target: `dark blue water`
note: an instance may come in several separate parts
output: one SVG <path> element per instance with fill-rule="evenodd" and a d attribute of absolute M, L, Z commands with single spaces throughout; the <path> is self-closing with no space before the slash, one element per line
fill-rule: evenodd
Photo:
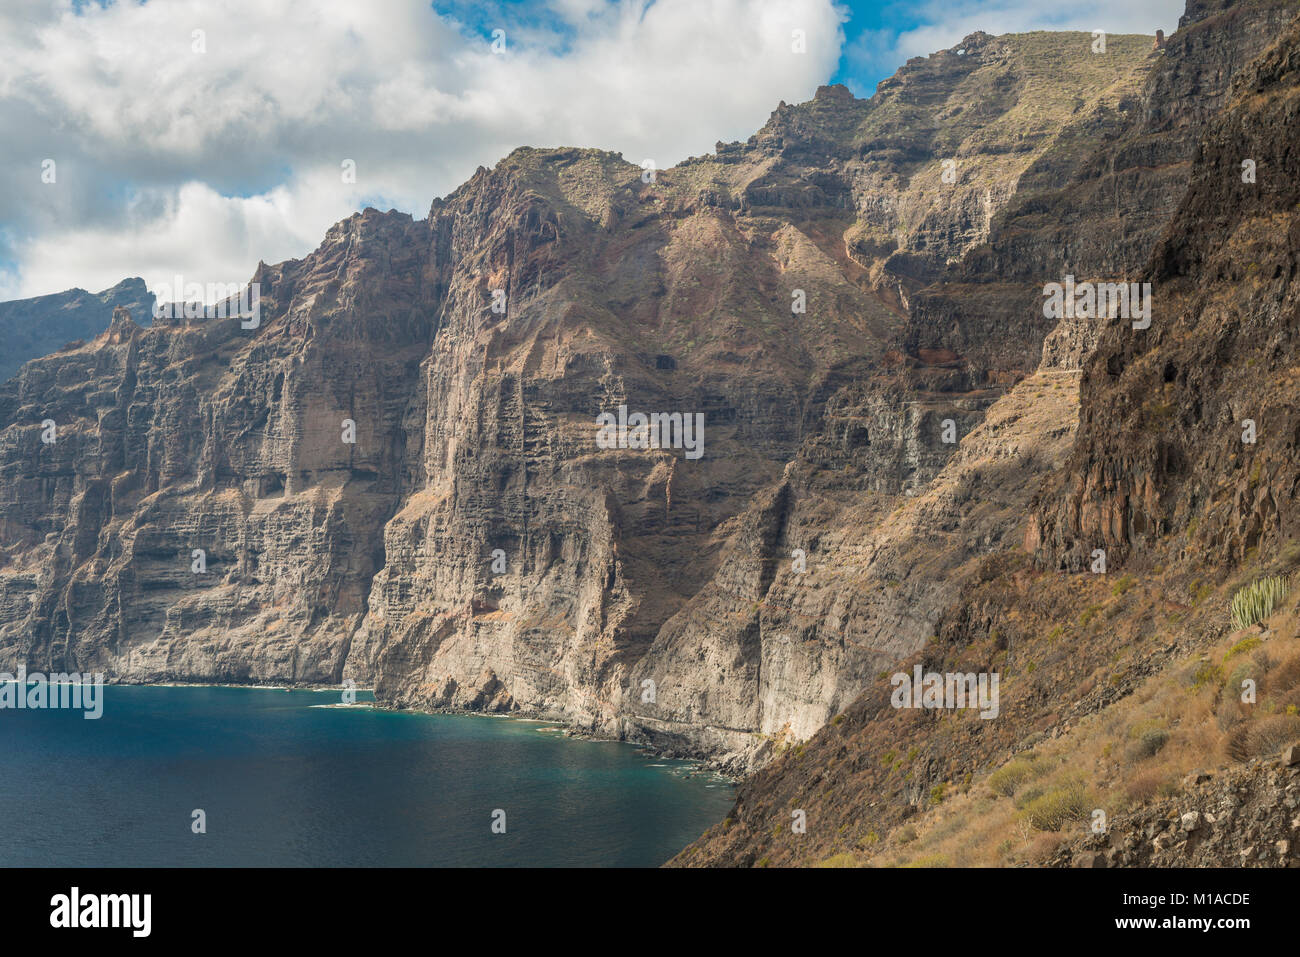
<path fill-rule="evenodd" d="M 393 713 L 366 708 L 318 707 L 340 702 L 340 692 L 194 687 L 179 688 L 106 686 L 103 718 L 86 721 L 78 710 L 0 710 L 0 864 L 47 866 L 338 866 L 658 866 L 728 813 L 733 789 L 681 762 L 652 758 L 627 745 L 567 738 L 532 722 L 476 717 Z M 192 810 L 206 811 L 206 834 L 191 832 Z M 505 810 L 505 834 L 492 834 L 493 811 Z"/>

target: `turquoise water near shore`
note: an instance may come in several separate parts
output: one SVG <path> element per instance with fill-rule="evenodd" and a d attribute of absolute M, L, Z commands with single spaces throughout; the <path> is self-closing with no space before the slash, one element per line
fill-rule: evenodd
<path fill-rule="evenodd" d="M 397 713 L 364 707 L 339 707 L 341 692 L 246 688 L 108 686 L 101 719 L 87 721 L 77 710 L 0 710 L 0 866 L 658 866 L 726 815 L 735 799 L 730 784 L 687 763 L 651 757 L 626 744 L 568 738 L 533 722 L 470 716 Z M 191 832 L 193 809 L 206 812 L 206 834 Z M 505 811 L 505 834 L 491 832 L 496 810 Z"/>

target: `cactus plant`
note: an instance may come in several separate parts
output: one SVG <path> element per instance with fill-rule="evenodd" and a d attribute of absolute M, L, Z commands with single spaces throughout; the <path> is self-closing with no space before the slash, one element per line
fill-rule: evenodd
<path fill-rule="evenodd" d="M 1231 623 L 1234 629 L 1239 630 L 1261 622 L 1272 614 L 1275 608 L 1287 594 L 1289 590 L 1288 582 L 1284 577 L 1274 576 L 1256 581 L 1237 590 L 1230 602 Z"/>

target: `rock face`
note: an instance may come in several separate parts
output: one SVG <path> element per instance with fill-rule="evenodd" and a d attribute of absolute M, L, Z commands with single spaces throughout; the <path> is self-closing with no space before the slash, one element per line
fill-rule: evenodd
<path fill-rule="evenodd" d="M 143 328 L 122 310 L 95 341 L 30 362 L 0 392 L 0 666 L 105 671 L 118 680 L 370 682 L 387 705 L 532 712 L 746 769 L 815 732 L 884 668 L 923 647 L 986 555 L 1022 541 L 1030 497 L 1070 448 L 1080 368 L 1094 343 L 1090 329 L 1061 329 L 1045 350 L 1040 288 L 1071 268 L 1080 276 L 1128 275 L 1150 251 L 1183 192 L 1195 137 L 1284 5 L 1260 3 L 1249 17 L 1207 7 L 1155 53 L 1149 37 L 1111 37 L 1100 55 L 1087 34 L 971 35 L 956 48 L 910 62 L 868 102 L 827 86 L 808 104 L 780 107 L 757 135 L 654 175 L 594 149 L 519 150 L 433 205 L 426 220 L 368 209 L 335 226 L 310 257 L 258 269 L 261 321 L 185 320 Z M 621 412 L 700 417 L 704 429 L 659 448 L 604 441 L 599 416 Z"/>
<path fill-rule="evenodd" d="M 1104 251 L 1110 214 L 1073 224 L 1067 236 L 1044 218 L 1043 268 L 1090 280 L 1112 275 L 1153 284 L 1152 323 L 1144 330 L 1119 317 L 1092 323 L 1065 320 L 1044 336 L 1027 299 L 1018 334 L 1043 342 L 1043 368 L 1081 369 L 1077 432 L 1035 483 L 1022 547 L 987 557 L 936 616 L 935 641 L 915 656 L 926 669 L 1000 672 L 1004 681 L 1001 718 L 987 723 L 950 714 L 916 715 L 891 707 L 888 683 L 880 679 L 802 746 L 785 753 L 742 785 L 733 814 L 675 860 L 688 865 L 862 861 L 906 856 L 921 822 L 953 790 L 964 789 L 1048 739 L 1068 739 L 1086 755 L 1081 728 L 1109 728 L 1126 713 L 1113 711 L 1157 675 L 1191 689 L 1205 685 L 1235 704 L 1240 676 L 1264 666 L 1227 660 L 1264 640 L 1260 635 L 1232 635 L 1223 607 L 1235 587 L 1268 574 L 1293 574 L 1300 563 L 1294 508 L 1300 429 L 1294 407 L 1300 263 L 1300 172 L 1294 131 L 1300 106 L 1300 25 L 1294 8 L 1271 4 L 1192 4 L 1150 75 L 1132 119 L 1053 198 L 1050 191 L 1010 204 L 987 241 L 953 270 L 958 277 L 1003 275 L 989 260 L 1023 243 L 1023 252 L 1004 261 L 1010 276 L 1031 253 L 1030 209 L 1072 209 L 1090 189 L 1083 174 L 1094 169 L 1096 191 L 1127 182 L 1169 213 L 1143 212 L 1141 230 Z M 1296 792 L 1293 751 L 1278 765 L 1235 767 L 1213 785 L 1162 801 L 1133 798 L 1105 841 L 1078 842 L 1054 862 L 1133 866 L 1293 864 Z M 957 280 L 916 293 L 908 327 L 931 349 L 996 332 L 979 311 L 997 304 L 996 296 L 962 300 Z M 971 448 L 1033 380 L 1026 380 L 996 401 L 961 446 Z M 790 807 L 805 809 L 810 829 L 796 838 L 787 833 Z M 1088 574 L 1095 548 L 1107 551 L 1112 575 Z M 1089 782 L 1099 773 L 1090 756 L 1071 765 Z M 1192 744 L 1218 759 L 1221 745 L 1211 735 Z M 1204 650 L 1233 647 L 1214 665 Z M 990 367 L 1011 368 L 983 346 Z M 948 482 L 944 471 L 928 485 L 933 494 Z M 934 321 L 950 301 L 954 321 Z M 936 846 L 953 830 L 935 826 Z M 1002 286 L 1028 294 L 1029 283 Z"/>
<path fill-rule="evenodd" d="M 1014 378 L 1038 363 L 1038 345 L 1057 329 L 1058 319 L 1044 317 L 1043 284 L 1071 275 L 1079 282 L 1137 280 L 1183 198 L 1200 136 L 1225 99 L 1232 76 L 1262 53 L 1294 17 L 1294 7 L 1282 2 L 1233 3 L 1192 0 L 1176 34 L 1144 61 L 1148 69 L 1140 84 L 1116 82 L 1093 102 L 1076 104 L 1060 135 L 1026 170 L 985 241 L 952 267 L 939 283 L 914 295 L 906 343 L 910 351 L 943 346 L 966 357 L 973 381 Z M 1077 368 L 1099 332 L 1096 320 L 1069 323 L 1053 337 L 1049 359 Z M 1133 68 L 1109 46 L 1106 56 L 1118 71 Z M 1063 335 L 1076 344 L 1059 355 Z"/>
<path fill-rule="evenodd" d="M 1288 767 L 1285 762 L 1256 760 L 1246 766 L 1188 788 L 1184 794 L 1157 802 L 1111 824 L 1106 834 L 1079 840 L 1047 862 L 1048 866 L 1084 867 L 1300 867 L 1300 768 Z"/>
<path fill-rule="evenodd" d="M 0 359 L 0 380 L 12 377 L 26 360 L 46 355 L 68 344 L 97 337 L 107 329 L 115 308 L 123 307 L 135 315 L 147 317 L 152 313 L 154 300 L 141 278 L 131 278 L 97 294 L 78 289 L 28 299 L 0 302 L 0 335 L 5 343 L 4 357 Z"/>
<path fill-rule="evenodd" d="M 1028 541 L 1043 562 L 1078 568 L 1084 555 L 1101 546 L 1123 557 L 1178 535 L 1186 536 L 1181 557 L 1212 566 L 1234 565 L 1259 549 L 1271 549 L 1295 534 L 1296 456 L 1300 443 L 1300 419 L 1294 407 L 1295 344 L 1300 331 L 1300 303 L 1295 284 L 1300 231 L 1300 164 L 1293 131 L 1300 103 L 1294 24 L 1281 40 L 1234 79 L 1230 107 L 1213 119 L 1199 148 L 1187 194 L 1142 278 L 1153 284 L 1154 314 L 1151 329 L 1135 330 L 1122 323 L 1107 324 L 1085 372 L 1080 440 L 1060 481 L 1044 491 Z M 1252 28 L 1249 18 L 1236 15 L 1230 22 Z"/>
<path fill-rule="evenodd" d="M 4 430 L 0 511 L 7 562 L 1 579 L 6 657 L 53 670 L 102 670 L 118 680 L 337 681 L 351 634 L 362 618 L 370 582 L 384 558 L 375 533 L 395 508 L 404 458 L 399 425 L 409 400 L 408 384 L 428 348 L 430 326 L 407 242 L 410 218 L 367 213 L 335 228 L 311 260 L 259 270 L 264 312 L 260 328 L 246 331 L 237 317 L 143 328 L 119 308 L 107 333 L 89 343 L 28 363 L 0 392 Z M 401 271 L 380 308 L 350 272 Z M 389 440 L 341 443 L 342 420 L 347 417 L 387 427 Z"/>
<path fill-rule="evenodd" d="M 956 585 L 958 568 L 1002 534 L 959 536 L 963 549 L 919 572 L 938 521 L 916 507 L 898 531 L 888 529 L 893 509 L 926 486 L 1000 390 L 972 387 L 960 357 L 941 347 L 904 354 L 907 298 L 982 239 L 1026 168 L 1058 142 L 1061 114 L 1029 110 L 1029 104 L 1066 100 L 1062 75 L 1028 69 L 1034 61 L 1072 62 L 1071 93 L 1091 104 L 1139 83 L 1148 61 L 1141 38 L 1119 38 L 1116 63 L 1093 63 L 1083 35 L 994 39 L 975 34 L 960 47 L 908 65 L 867 104 L 827 87 L 808 105 L 780 108 L 757 136 L 659 174 L 653 188 L 609 158 L 549 157 L 532 190 L 551 198 L 581 174 L 585 183 L 611 182 L 579 198 L 592 224 L 615 236 L 587 239 L 571 214 L 547 253 L 514 254 L 619 283 L 606 292 L 570 281 L 560 292 L 566 308 L 594 303 L 582 341 L 546 326 L 530 332 L 522 386 L 505 359 L 498 374 L 463 349 L 431 362 L 435 382 L 489 381 L 495 394 L 525 391 L 495 418 L 523 459 L 509 468 L 477 452 L 476 467 L 507 472 L 469 479 L 454 457 L 483 439 L 426 433 L 426 488 L 387 527 L 388 568 L 379 577 L 349 668 L 373 661 L 379 695 L 397 703 L 509 709 L 547 703 L 578 724 L 676 751 L 721 758 L 737 769 L 763 762 L 785 739 L 806 737 L 850 701 L 879 666 L 927 640 L 930 624 L 914 605 Z M 679 456 L 591 452 L 593 410 L 628 408 L 703 410 L 717 457 L 703 470 Z M 507 523 L 480 497 L 485 486 L 518 503 Z M 521 315 L 552 315 L 524 284 Z M 518 333 L 507 330 L 490 353 L 518 353 Z M 483 312 L 491 280 L 463 298 Z M 507 554 L 506 573 L 490 572 L 495 547 Z M 807 311 L 790 317 L 796 289 L 808 295 Z M 509 276 L 500 261 L 479 266 L 479 274 Z M 450 343 L 486 334 L 472 321 Z M 527 152 L 509 160 L 531 169 L 538 156 Z M 565 242 L 583 242 L 579 269 Z M 943 179 L 950 156 L 959 171 L 952 183 Z M 484 530 L 467 536 L 465 515 Z M 631 247 L 624 229 L 642 231 Z"/>
<path fill-rule="evenodd" d="M 822 464 L 800 457 L 786 469 L 782 482 L 752 507 L 715 576 L 663 630 L 633 674 L 639 681 L 654 680 L 662 690 L 657 707 L 643 704 L 634 713 L 644 737 L 664 747 L 680 746 L 682 740 L 698 741 L 705 753 L 744 753 L 754 742 L 736 729 L 758 728 L 762 749 L 746 756 L 756 762 L 812 734 L 851 703 L 878 674 L 926 645 L 937 631 L 939 611 L 956 599 L 962 582 L 977 572 L 983 555 L 1018 544 L 1023 509 L 1046 472 L 1062 463 L 1071 443 L 1079 373 L 1052 369 L 1031 376 L 992 406 L 924 489 L 909 497 L 865 493 Z M 721 703 L 730 701 L 727 726 L 713 718 Z M 739 684 L 751 693 L 734 701 L 729 689 Z"/>

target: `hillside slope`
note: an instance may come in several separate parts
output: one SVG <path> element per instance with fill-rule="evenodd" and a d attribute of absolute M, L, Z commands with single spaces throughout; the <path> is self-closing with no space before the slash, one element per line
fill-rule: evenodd
<path fill-rule="evenodd" d="M 999 714 L 989 721 L 969 712 L 893 708 L 888 672 L 811 740 L 788 751 L 743 786 L 733 815 L 680 855 L 677 864 L 986 865 L 1034 863 L 1098 866 L 1293 864 L 1300 790 L 1287 746 L 1300 743 L 1300 603 L 1294 590 L 1257 626 L 1237 631 L 1228 619 L 1228 601 L 1238 590 L 1265 577 L 1291 578 L 1300 564 L 1300 546 L 1290 513 L 1300 441 L 1292 410 L 1300 301 L 1300 160 L 1293 133 L 1300 108 L 1300 22 L 1293 20 L 1253 62 L 1242 66 L 1196 144 L 1185 194 L 1138 277 L 1153 283 L 1154 316 L 1149 330 L 1115 318 L 1100 322 L 1095 350 L 1083 358 L 1077 433 L 1062 465 L 1043 478 L 1017 546 L 990 555 L 941 614 L 933 640 L 896 669 L 1000 675 Z M 988 425 L 1028 382 L 989 409 Z M 807 817 L 806 834 L 790 827 L 796 809 Z M 1246 417 L 1255 419 L 1254 442 L 1244 440 Z M 1243 176 L 1244 159 L 1255 161 L 1254 182 Z"/>

